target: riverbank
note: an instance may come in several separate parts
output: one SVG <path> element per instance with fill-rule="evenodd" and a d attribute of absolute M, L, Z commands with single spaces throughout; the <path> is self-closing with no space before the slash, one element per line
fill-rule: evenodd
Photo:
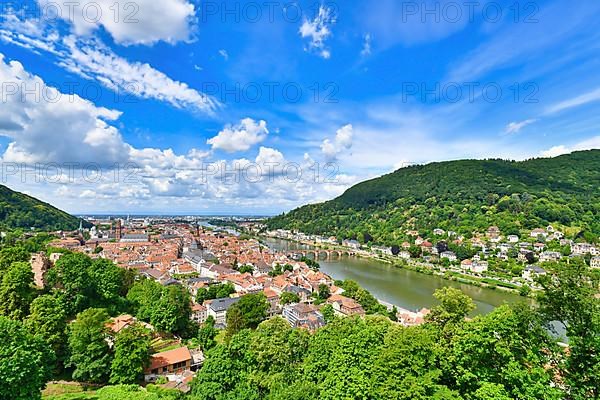
<path fill-rule="evenodd" d="M 436 276 L 446 280 L 459 283 L 492 290 L 498 290 L 524 297 L 532 297 L 536 289 L 531 289 L 531 291 L 525 295 L 521 292 L 521 287 L 515 284 L 499 280 L 492 277 L 482 277 L 470 275 L 436 266 L 432 264 L 425 263 L 414 260 L 406 260 L 395 258 L 358 249 L 353 249 L 338 245 L 327 244 L 266 236 L 260 238 L 284 240 L 306 246 L 310 248 L 334 251 L 349 252 L 355 257 L 382 263 L 388 264 L 394 267 L 404 269 L 423 274 Z"/>
<path fill-rule="evenodd" d="M 452 280 L 429 271 L 417 272 L 412 265 L 401 267 L 381 257 L 349 256 L 338 257 L 334 254 L 331 258 L 319 260 L 321 271 L 337 280 L 353 280 L 380 300 L 406 310 L 417 311 L 423 308 L 431 308 L 438 304 L 433 295 L 436 290 L 446 287 L 451 287 L 461 290 L 475 301 L 478 309 L 471 315 L 486 314 L 502 304 L 519 302 L 526 299 L 513 293 L 502 290 L 492 290 L 478 285 L 464 283 L 457 279 Z M 261 238 L 263 244 L 274 250 L 289 254 L 316 250 L 311 244 L 273 238 Z"/>

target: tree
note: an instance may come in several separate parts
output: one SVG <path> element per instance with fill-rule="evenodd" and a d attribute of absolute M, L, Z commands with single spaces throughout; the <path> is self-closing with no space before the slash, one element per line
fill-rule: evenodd
<path fill-rule="evenodd" d="M 190 296 L 187 290 L 181 286 L 175 285 L 164 287 L 157 282 L 149 279 L 143 279 L 133 285 L 126 298 L 131 302 L 135 314 L 139 319 L 150 323 L 157 329 L 166 332 L 180 334 L 189 334 L 190 322 L 189 318 L 191 311 L 191 301 Z"/>
<path fill-rule="evenodd" d="M 219 331 L 215 327 L 215 321 L 213 316 L 209 316 L 202 326 L 198 331 L 198 342 L 203 351 L 206 351 L 212 348 L 217 344 L 215 339 Z"/>
<path fill-rule="evenodd" d="M 557 351 L 557 347 L 544 328 L 543 322 L 538 314 L 525 304 L 519 304 L 512 306 L 500 306 L 487 315 L 474 318 L 471 322 L 453 326 L 454 330 L 450 340 L 449 348 L 444 355 L 443 362 L 444 376 L 453 378 L 452 386 L 466 398 L 473 392 L 475 398 L 487 399 L 494 395 L 501 399 L 563 399 L 564 395 L 556 386 L 553 380 L 557 372 L 549 362 Z"/>
<path fill-rule="evenodd" d="M 439 241 L 436 245 L 436 248 L 438 252 L 438 254 L 440 254 L 449 250 L 449 248 L 447 242 L 443 241 Z"/>
<path fill-rule="evenodd" d="M 331 323 L 335 318 L 335 313 L 332 305 L 330 304 L 326 304 L 320 310 L 326 323 Z"/>
<path fill-rule="evenodd" d="M 441 373 L 438 363 L 438 356 L 436 351 L 437 343 L 437 338 L 434 331 L 425 326 L 406 328 L 399 326 L 394 326 L 386 332 L 379 354 L 374 358 L 372 366 L 375 398 L 386 399 L 435 399 L 450 391 L 440 383 Z"/>
<path fill-rule="evenodd" d="M 127 299 L 131 304 L 133 311 L 137 318 L 144 321 L 149 322 L 155 305 L 161 299 L 163 288 L 159 283 L 153 280 L 144 278 L 134 284 L 127 294 Z"/>
<path fill-rule="evenodd" d="M 115 338 L 114 351 L 114 358 L 111 365 L 110 384 L 133 384 L 139 382 L 143 377 L 144 368 L 148 366 L 150 358 L 150 347 L 151 341 L 150 332 L 144 327 L 138 323 L 120 331 Z"/>
<path fill-rule="evenodd" d="M 427 321 L 443 326 L 449 323 L 457 323 L 462 322 L 469 313 L 475 309 L 475 305 L 472 299 L 457 289 L 448 287 L 447 287 L 434 291 L 434 296 L 441 304 L 432 308 L 431 312 L 427 316 Z"/>
<path fill-rule="evenodd" d="M 93 279 L 89 276 L 88 269 L 91 264 L 91 259 L 86 255 L 79 253 L 66 253 L 56 262 L 55 267 L 49 270 L 47 276 L 48 285 L 64 292 L 65 308 L 67 315 L 72 316 L 88 308 L 92 299 L 94 293 L 93 286 Z"/>
<path fill-rule="evenodd" d="M 0 363 L 0 399 L 7 400 L 22 400 L 41 399 L 41 391 L 50 377 L 54 358 L 53 353 L 40 338 L 35 337 L 26 331 L 22 323 L 0 316 Z"/>
<path fill-rule="evenodd" d="M 92 284 L 90 288 L 92 293 L 92 297 L 91 306 L 98 308 L 106 308 L 114 313 L 123 307 L 122 300 L 120 296 L 124 285 L 124 280 L 125 270 L 120 268 L 111 261 L 106 259 L 97 259 L 92 261 L 88 268 L 88 274 Z"/>
<path fill-rule="evenodd" d="M 187 290 L 181 286 L 177 285 L 172 285 L 164 288 L 158 302 L 153 307 L 150 318 L 150 323 L 158 329 L 166 332 L 182 334 L 185 332 L 189 325 L 191 309 L 191 299 Z"/>
<path fill-rule="evenodd" d="M 588 268 L 583 259 L 574 259 L 568 264 L 547 264 L 548 274 L 539 278 L 539 284 L 545 289 L 538 295 L 538 300 L 541 306 L 541 310 L 547 321 L 560 321 L 566 329 L 566 333 L 569 339 L 569 353 L 564 366 L 563 371 L 572 399 L 600 398 L 600 364 L 597 356 L 600 352 L 600 298 L 596 295 L 600 290 L 600 277 L 599 273 Z"/>
<path fill-rule="evenodd" d="M 33 284 L 33 273 L 30 265 L 25 262 L 17 262 L 12 264 L 2 278 L 0 286 L 0 314 L 7 316 L 13 319 L 23 320 L 29 313 L 30 305 L 36 294 L 36 290 Z"/>
<path fill-rule="evenodd" d="M 502 385 L 484 382 L 479 389 L 476 390 L 474 394 L 474 400 L 511 400 L 511 398 L 506 391 Z"/>
<path fill-rule="evenodd" d="M 330 287 L 325 284 L 320 284 L 318 288 L 318 298 L 321 300 L 326 300 L 331 296 L 330 291 Z"/>
<path fill-rule="evenodd" d="M 409 247 L 408 251 L 412 258 L 417 258 L 421 257 L 422 253 L 422 251 L 421 247 L 414 245 L 413 245 Z"/>
<path fill-rule="evenodd" d="M 63 363 L 65 359 L 67 350 L 67 327 L 66 316 L 60 300 L 53 295 L 42 295 L 34 300 L 31 305 L 31 312 L 25 322 L 26 327 L 38 338 L 43 340 L 54 352 L 59 363 Z"/>
<path fill-rule="evenodd" d="M 280 296 L 280 304 L 285 305 L 294 303 L 298 303 L 300 302 L 300 298 L 296 293 L 288 292 L 283 292 Z"/>
<path fill-rule="evenodd" d="M 0 271 L 6 271 L 13 263 L 20 262 L 25 262 L 29 261 L 30 257 L 30 253 L 24 248 L 20 246 L 14 247 L 8 247 L 0 249 Z"/>
<path fill-rule="evenodd" d="M 234 285 L 229 282 L 207 286 L 208 288 L 203 287 L 198 290 L 196 296 L 196 302 L 201 305 L 204 301 L 209 300 L 228 297 L 235 292 Z"/>
<path fill-rule="evenodd" d="M 74 367 L 73 378 L 78 381 L 97 383 L 106 383 L 110 375 L 110 371 L 112 356 L 109 346 L 106 340 L 107 334 L 105 324 L 109 320 L 109 316 L 104 309 L 96 309 L 90 308 L 78 314 L 76 320 L 71 324 L 69 338 L 69 346 L 70 356 L 68 365 Z"/>
<path fill-rule="evenodd" d="M 228 310 L 226 315 L 228 336 L 231 336 L 243 329 L 249 328 L 254 329 L 266 318 L 269 305 L 264 294 L 262 293 L 255 294 L 251 294 L 241 297 L 239 301 L 231 306 Z"/>
<path fill-rule="evenodd" d="M 248 273 L 252 274 L 254 270 L 253 266 L 251 265 L 243 265 L 239 267 L 239 272 L 243 274 L 244 273 Z"/>

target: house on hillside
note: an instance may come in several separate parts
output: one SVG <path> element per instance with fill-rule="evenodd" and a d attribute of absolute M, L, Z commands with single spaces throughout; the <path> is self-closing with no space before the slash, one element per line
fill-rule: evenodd
<path fill-rule="evenodd" d="M 600 255 L 600 253 L 597 248 L 593 245 L 588 243 L 576 243 L 571 246 L 573 255 L 580 256 L 585 256 L 586 254 L 590 254 L 593 256 Z"/>
<path fill-rule="evenodd" d="M 445 258 L 452 262 L 456 261 L 457 259 L 457 257 L 455 253 L 451 251 L 445 251 L 441 253 L 440 256 L 441 259 Z"/>
<path fill-rule="evenodd" d="M 530 237 L 535 238 L 541 237 L 545 238 L 549 235 L 548 234 L 545 229 L 541 228 L 535 228 L 537 229 L 533 229 L 530 233 Z"/>
<path fill-rule="evenodd" d="M 508 235 L 507 238 L 508 242 L 511 243 L 518 243 L 519 241 L 520 240 L 518 235 Z"/>
<path fill-rule="evenodd" d="M 542 252 L 539 256 L 539 261 L 542 262 L 553 262 L 557 261 L 561 259 L 562 255 L 560 252 L 550 251 L 544 251 L 546 252 Z"/>
<path fill-rule="evenodd" d="M 487 231 L 486 233 L 486 237 L 492 242 L 496 242 L 500 240 L 501 231 L 500 230 L 497 226 L 490 226 Z"/>
<path fill-rule="evenodd" d="M 361 305 L 353 299 L 346 297 L 342 295 L 333 295 L 327 300 L 327 304 L 331 304 L 335 313 L 342 316 L 348 316 L 357 315 L 364 316 L 365 312 Z"/>
<path fill-rule="evenodd" d="M 547 272 L 542 268 L 536 265 L 530 265 L 525 268 L 522 274 L 522 278 L 528 281 L 533 282 L 537 277 L 542 276 L 547 274 Z"/>
<path fill-rule="evenodd" d="M 155 382 L 159 376 L 174 375 L 179 375 L 191 370 L 192 366 L 192 355 L 187 347 L 183 347 L 163 352 L 152 355 L 150 361 L 149 365 L 144 372 L 146 382 Z"/>
<path fill-rule="evenodd" d="M 346 239 L 342 243 L 343 246 L 348 247 L 352 249 L 356 250 L 360 249 L 360 243 L 358 242 L 359 241 Z"/>

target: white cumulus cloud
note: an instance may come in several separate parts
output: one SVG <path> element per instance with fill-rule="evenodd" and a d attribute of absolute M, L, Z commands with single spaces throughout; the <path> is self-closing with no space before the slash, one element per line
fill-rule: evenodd
<path fill-rule="evenodd" d="M 350 124 L 348 124 L 337 130 L 335 138 L 333 140 L 325 139 L 321 145 L 321 149 L 323 153 L 327 159 L 334 159 L 341 153 L 345 150 L 349 150 L 352 146 L 353 142 L 353 126 Z"/>
<path fill-rule="evenodd" d="M 211 145 L 213 150 L 222 150 L 230 153 L 243 151 L 247 151 L 253 146 L 265 140 L 269 132 L 265 120 L 256 121 L 250 118 L 245 118 L 236 126 L 228 125 L 214 137 L 208 140 L 207 144 Z"/>
<path fill-rule="evenodd" d="M 111 35 L 116 43 L 123 45 L 132 45 L 136 44 L 151 45 L 160 41 L 171 43 L 188 40 L 191 34 L 195 16 L 195 8 L 191 1 L 183 0 L 137 0 L 133 2 L 116 2 L 112 0 L 84 0 L 69 2 L 57 2 L 53 0 L 37 0 L 42 10 L 58 9 L 58 16 L 68 22 L 72 27 L 73 33 L 79 36 L 86 36 L 94 33 L 102 27 Z"/>
<path fill-rule="evenodd" d="M 595 149 L 600 149 L 600 136 L 596 136 L 591 138 L 577 143 L 573 145 L 560 145 L 554 146 L 548 149 L 540 152 L 540 156 L 549 158 L 571 153 L 575 151 L 579 151 Z"/>

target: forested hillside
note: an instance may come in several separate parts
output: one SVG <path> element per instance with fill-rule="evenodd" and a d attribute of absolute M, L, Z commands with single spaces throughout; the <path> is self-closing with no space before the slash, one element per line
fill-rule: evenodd
<path fill-rule="evenodd" d="M 38 229 L 47 231 L 54 230 L 75 230 L 79 225 L 79 219 L 48 204 L 27 195 L 13 191 L 4 186 L 0 185 L 0 228 L 8 229 L 21 228 L 27 229 L 34 227 Z"/>
<path fill-rule="evenodd" d="M 597 241 L 600 234 L 600 150 L 590 150 L 552 158 L 533 159 L 520 162 L 500 160 L 465 160 L 434 163 L 404 168 L 390 174 L 356 185 L 334 200 L 314 205 L 308 205 L 269 220 L 268 225 L 270 229 L 284 228 L 315 234 L 334 235 L 340 238 L 355 238 L 362 240 L 366 234 L 372 236 L 375 242 L 391 244 L 404 237 L 406 231 L 414 229 L 427 233 L 436 228 L 455 231 L 468 236 L 475 231 L 482 232 L 491 225 L 497 225 L 506 234 L 553 224 L 571 229 L 574 236 L 583 236 L 589 241 Z"/>

